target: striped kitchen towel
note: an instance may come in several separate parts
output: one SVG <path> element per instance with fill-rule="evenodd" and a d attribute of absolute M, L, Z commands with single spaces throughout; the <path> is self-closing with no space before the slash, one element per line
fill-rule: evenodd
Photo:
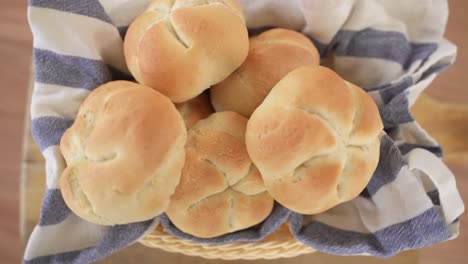
<path fill-rule="evenodd" d="M 72 123 L 80 104 L 95 87 L 112 80 L 131 79 L 123 56 L 122 41 L 129 24 L 144 10 L 150 0 L 29 0 L 28 16 L 34 39 L 35 82 L 31 110 L 33 135 L 46 160 L 47 189 L 38 224 L 31 235 L 25 253 L 25 263 L 89 263 L 103 258 L 137 241 L 161 223 L 172 235 L 205 243 L 229 243 L 235 241 L 257 241 L 272 232 L 285 221 L 289 221 L 291 231 L 298 240 L 318 250 L 338 255 L 360 255 L 391 256 L 403 250 L 421 247 L 454 238 L 458 235 L 459 217 L 465 209 L 456 187 L 454 176 L 441 161 L 442 149 L 414 120 L 408 109 L 437 75 L 453 63 L 457 48 L 443 37 L 448 11 L 447 0 L 396 1 L 354 0 L 331 1 L 327 0 L 240 0 L 251 35 L 272 27 L 285 27 L 303 32 L 313 40 L 322 55 L 322 64 L 334 69 L 345 79 L 362 87 L 371 95 L 378 105 L 386 130 L 381 136 L 381 157 L 378 167 L 365 191 L 357 198 L 318 215 L 298 215 L 277 204 L 271 215 L 260 225 L 235 233 L 212 239 L 200 239 L 186 235 L 175 227 L 164 214 L 146 222 L 109 227 L 94 225 L 79 218 L 68 209 L 63 200 L 57 183 L 65 164 L 58 147 L 62 134 Z M 222 0 L 195 0 L 219 5 Z"/>

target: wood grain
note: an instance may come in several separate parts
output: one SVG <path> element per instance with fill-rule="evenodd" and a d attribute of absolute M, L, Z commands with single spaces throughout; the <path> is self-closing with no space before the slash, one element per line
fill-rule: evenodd
<path fill-rule="evenodd" d="M 430 85 L 426 91 L 428 94 L 442 101 L 463 104 L 468 104 L 468 76 L 467 72 L 468 66 L 468 33 L 467 35 L 468 18 L 466 15 L 466 10 L 468 10 L 468 1 L 464 0 L 449 0 L 449 10 L 450 12 L 445 34 L 446 38 L 457 45 L 458 49 L 456 61 L 452 68 L 438 76 L 434 82 Z"/>
<path fill-rule="evenodd" d="M 0 103 L 0 145 L 2 149 L 0 153 L 0 209 L 2 213 L 0 224 L 0 263 L 20 263 L 21 257 L 19 223 L 19 202 L 20 166 L 23 166 L 25 175 L 31 175 L 27 180 L 23 181 L 24 189 L 32 190 L 21 199 L 28 202 L 21 205 L 23 216 L 23 224 L 22 237 L 26 238 L 37 221 L 39 211 L 40 201 L 44 191 L 44 173 L 43 166 L 40 162 L 26 167 L 21 162 L 22 135 L 26 105 L 26 91 L 30 70 L 32 37 L 27 23 L 26 12 L 27 0 L 0 0 L 0 76 L 2 81 Z M 451 69 L 444 73 L 428 88 L 427 93 L 440 100 L 462 104 L 468 104 L 468 75 L 466 71 L 468 67 L 468 36 L 465 32 L 468 24 L 468 17 L 464 14 L 468 7 L 468 1 L 462 0 L 450 0 L 450 13 L 446 36 L 458 45 L 458 60 Z M 420 250 L 420 263 L 466 263 L 466 249 L 468 245 L 468 222 L 462 217 L 461 233 L 458 239 Z M 185 263 L 189 260 L 183 256 L 146 248 L 137 244 L 100 263 Z M 316 254 L 296 258 L 295 263 L 417 263 L 417 257 L 413 251 L 400 256 L 396 259 L 384 260 L 366 258 L 368 262 L 364 262 L 361 258 L 347 258 L 331 256 L 323 254 Z M 468 163 L 450 161 L 449 165 L 457 177 L 459 188 L 465 201 L 468 201 Z M 198 258 L 190 258 L 190 263 L 220 263 L 217 261 L 208 261 Z M 37 153 L 27 158 L 32 162 L 34 158 L 39 157 Z M 281 260 L 275 262 L 259 261 L 254 263 L 280 263 Z"/>
<path fill-rule="evenodd" d="M 424 93 L 418 98 L 416 103 L 412 108 L 412 112 L 415 118 L 421 126 L 430 132 L 431 137 L 432 137 L 443 146 L 444 152 L 444 161 L 449 162 L 468 163 L 468 133 L 468 104 L 464 104 L 446 103 L 436 100 Z"/>
<path fill-rule="evenodd" d="M 19 263 L 21 259 L 21 254 L 19 238 L 19 190 L 22 131 L 24 121 L 26 89 L 30 73 L 32 37 L 26 20 L 26 0 L 1 0 L 0 5 L 0 75 L 1 79 L 0 116 L 1 127 L 0 132 L 0 209 L 1 213 L 0 230 L 0 263 Z"/>

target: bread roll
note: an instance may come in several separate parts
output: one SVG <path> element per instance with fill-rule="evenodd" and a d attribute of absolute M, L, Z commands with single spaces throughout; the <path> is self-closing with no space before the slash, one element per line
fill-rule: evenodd
<path fill-rule="evenodd" d="M 246 134 L 246 145 L 251 158 L 260 171 L 267 189 L 277 201 L 293 211 L 304 214 L 318 214 L 340 203 L 353 199 L 363 190 L 369 181 L 379 161 L 379 133 L 383 128 L 378 109 L 373 100 L 360 88 L 347 83 L 331 70 L 320 66 L 309 66 L 294 70 L 278 83 L 264 101 L 255 111 L 248 122 Z"/>
<path fill-rule="evenodd" d="M 186 151 L 187 155 L 180 182 L 171 200 L 171 204 L 166 212 L 170 220 L 182 231 L 197 237 L 206 238 L 213 237 L 249 227 L 259 223 L 265 219 L 272 210 L 274 201 L 271 196 L 267 193 L 260 175 L 248 156 L 245 146 L 245 131 L 247 119 L 234 112 L 222 112 L 213 114 L 208 118 L 200 121 L 189 130 Z"/>
<path fill-rule="evenodd" d="M 182 116 L 184 120 L 187 129 L 190 129 L 194 124 L 200 120 L 204 119 L 214 112 L 212 108 L 211 103 L 209 97 L 206 93 L 202 93 L 202 94 L 186 102 L 180 104 L 176 104 L 177 109 Z"/>
<path fill-rule="evenodd" d="M 277 28 L 266 31 L 259 35 L 250 39 L 250 45 L 248 57 L 244 63 L 233 73 L 226 79 L 220 83 L 212 87 L 211 92 L 211 97 L 214 108 L 218 111 L 235 111 L 247 117 L 258 107 L 276 83 L 282 79 L 287 74 L 298 67 L 312 64 L 317 65 L 320 63 L 319 53 L 311 41 L 304 35 L 295 31 Z"/>
<path fill-rule="evenodd" d="M 167 208 L 170 198 L 178 184 L 185 157 L 186 130 L 183 120 L 173 104 L 168 98 L 150 88 L 126 81 L 117 81 L 108 83 L 94 90 L 82 104 L 74 123 L 64 134 L 61 140 L 60 149 L 66 161 L 67 166 L 60 178 L 60 185 L 63 198 L 70 209 L 81 218 L 97 224 L 106 225 L 123 224 L 151 219 L 161 213 Z"/>
<path fill-rule="evenodd" d="M 136 19 L 130 26 L 127 32 L 124 43 L 124 51 L 127 64 L 130 71 L 138 82 L 149 86 L 169 97 L 174 102 L 179 103 L 184 102 L 197 96 L 212 85 L 221 81 L 242 64 L 248 54 L 248 34 L 242 12 L 236 0 L 154 0 L 143 14 Z"/>

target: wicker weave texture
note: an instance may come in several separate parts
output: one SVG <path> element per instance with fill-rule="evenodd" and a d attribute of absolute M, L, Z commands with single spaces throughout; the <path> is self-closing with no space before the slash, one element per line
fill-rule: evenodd
<path fill-rule="evenodd" d="M 233 243 L 221 245 L 208 245 L 180 239 L 172 236 L 160 228 L 155 229 L 152 233 L 140 240 L 140 243 L 146 246 L 154 248 L 158 248 L 168 252 L 179 253 L 191 256 L 197 256 L 209 259 L 222 259 L 226 260 L 245 259 L 251 260 L 258 259 L 272 259 L 293 257 L 309 253 L 315 252 L 315 250 L 295 240 L 289 231 L 287 225 L 283 225 L 280 229 L 262 241 L 247 243 Z"/>

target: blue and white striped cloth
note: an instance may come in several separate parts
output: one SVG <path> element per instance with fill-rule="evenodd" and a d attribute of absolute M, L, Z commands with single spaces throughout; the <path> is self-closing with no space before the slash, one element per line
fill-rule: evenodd
<path fill-rule="evenodd" d="M 94 225 L 80 219 L 69 210 L 63 200 L 57 183 L 65 164 L 58 147 L 61 135 L 72 123 L 80 104 L 93 89 L 102 84 L 114 79 L 131 79 L 123 58 L 122 39 L 130 22 L 144 10 L 150 0 L 29 0 L 29 19 L 34 38 L 35 84 L 31 108 L 33 135 L 46 160 L 47 190 L 42 206 L 40 219 L 30 238 L 25 253 L 25 263 L 89 263 L 105 257 L 135 242 L 161 223 L 173 235 L 208 243 L 226 243 L 234 241 L 253 241 L 261 239 L 285 221 L 289 221 L 291 230 L 298 240 L 316 249 L 333 254 L 390 256 L 402 250 L 421 247 L 457 237 L 459 228 L 458 218 L 465 209 L 457 190 L 454 177 L 440 159 L 442 152 L 441 148 L 415 121 L 408 110 L 418 96 L 438 74 L 453 63 L 457 48 L 442 37 L 448 14 L 447 0 L 420 0 L 416 1 L 394 0 L 343 0 L 339 1 L 319 0 L 240 0 L 251 35 L 271 27 L 283 27 L 298 30 L 309 36 L 318 47 L 323 59 L 321 63 L 336 70 L 342 77 L 364 88 L 378 104 L 387 132 L 382 134 L 381 159 L 375 174 L 366 189 L 358 198 L 318 215 L 306 216 L 293 213 L 278 205 L 266 221 L 253 228 L 214 239 L 204 240 L 188 236 L 172 225 L 165 215 L 146 222 L 110 227 Z"/>

